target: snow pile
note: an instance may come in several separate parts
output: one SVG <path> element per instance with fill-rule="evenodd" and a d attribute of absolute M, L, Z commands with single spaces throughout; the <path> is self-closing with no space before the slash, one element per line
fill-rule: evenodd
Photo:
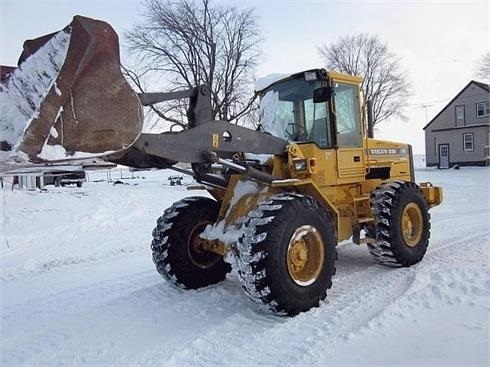
<path fill-rule="evenodd" d="M 34 118 L 38 116 L 41 104 L 54 85 L 65 60 L 70 40 L 70 31 L 60 31 L 35 53 L 27 58 L 0 87 L 0 141 L 5 141 L 13 148 L 9 151 L 0 151 L 0 161 L 6 160 L 18 154 L 17 150 L 22 141 L 24 134 Z M 54 88 L 59 93 L 58 88 Z"/>
<path fill-rule="evenodd" d="M 262 130 L 273 135 L 273 136 L 281 138 L 288 140 L 288 135 L 284 129 L 284 123 L 277 120 L 277 115 L 279 104 L 279 93 L 271 90 L 264 95 L 261 99 L 260 104 L 261 116 L 260 121 L 262 128 Z"/>
<path fill-rule="evenodd" d="M 290 76 L 289 74 L 277 73 L 273 73 L 257 79 L 254 86 L 254 90 L 257 91 L 261 91 L 265 89 L 274 83 Z"/>
<path fill-rule="evenodd" d="M 88 152 L 76 151 L 69 154 L 64 147 L 58 144 L 54 145 L 50 145 L 45 143 L 41 151 L 37 156 L 42 159 L 48 161 L 54 161 L 61 160 L 69 158 L 71 160 L 91 158 L 95 157 L 106 156 L 115 153 L 114 150 L 96 153 Z"/>

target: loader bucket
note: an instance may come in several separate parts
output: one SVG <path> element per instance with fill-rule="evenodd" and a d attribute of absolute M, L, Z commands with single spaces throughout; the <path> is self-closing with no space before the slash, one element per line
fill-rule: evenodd
<path fill-rule="evenodd" d="M 124 151 L 132 145 L 142 131 L 143 115 L 138 96 L 131 88 L 123 76 L 120 67 L 118 36 L 108 23 L 76 15 L 70 24 L 61 31 L 25 42 L 23 52 L 19 60 L 19 67 L 12 72 L 0 84 L 0 161 L 34 162 L 61 161 L 100 156 Z"/>

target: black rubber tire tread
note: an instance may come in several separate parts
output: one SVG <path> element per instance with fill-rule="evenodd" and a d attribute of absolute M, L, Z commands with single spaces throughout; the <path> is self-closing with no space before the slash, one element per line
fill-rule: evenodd
<path fill-rule="evenodd" d="M 428 211 L 428 205 L 419 186 L 413 182 L 394 181 L 389 183 L 381 185 L 372 192 L 371 197 L 371 206 L 374 218 L 374 236 L 375 242 L 368 245 L 369 250 L 374 259 L 379 263 L 387 266 L 396 267 L 409 267 L 421 261 L 425 254 L 428 246 L 430 235 L 430 215 Z M 405 207 L 412 202 L 417 204 L 421 210 L 423 221 L 423 231 L 422 236 L 418 244 L 414 247 L 410 247 L 405 244 L 401 231 L 401 216 Z"/>
<path fill-rule="evenodd" d="M 153 261 L 158 272 L 166 279 L 181 288 L 188 289 L 196 289 L 220 282 L 226 278 L 226 274 L 231 271 L 231 265 L 223 261 L 223 256 L 215 255 L 220 257 L 215 264 L 208 268 L 198 267 L 192 260 L 187 249 L 189 236 L 197 224 L 202 221 L 208 221 L 213 223 L 217 220 L 220 208 L 218 202 L 205 197 L 187 197 L 173 204 L 170 208 L 166 209 L 163 215 L 157 220 L 157 224 L 152 233 L 153 237 L 151 246 Z"/>
<path fill-rule="evenodd" d="M 329 212 L 313 198 L 307 196 L 289 193 L 285 193 L 274 196 L 267 200 L 260 202 L 254 210 L 250 212 L 244 224 L 244 235 L 238 240 L 236 257 L 240 279 L 243 287 L 250 298 L 265 311 L 293 316 L 301 312 L 307 311 L 313 307 L 318 307 L 320 301 L 326 298 L 327 291 L 332 285 L 332 278 L 335 273 L 335 262 L 337 258 L 335 229 Z M 294 231 L 302 225 L 313 225 L 320 233 L 324 246 L 325 259 L 323 268 L 317 279 L 311 285 L 305 286 L 297 285 L 291 278 L 287 269 L 287 252 L 289 241 Z"/>

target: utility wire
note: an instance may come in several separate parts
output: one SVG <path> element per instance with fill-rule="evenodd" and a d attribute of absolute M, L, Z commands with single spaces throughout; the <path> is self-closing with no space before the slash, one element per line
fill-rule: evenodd
<path fill-rule="evenodd" d="M 455 98 L 454 97 L 445 99 L 439 100 L 437 100 L 425 102 L 416 103 L 412 104 L 408 104 L 407 106 L 416 107 L 424 107 L 425 105 L 429 105 L 431 104 L 444 102 L 449 101 L 450 101 Z M 479 93 L 477 94 L 465 96 L 465 98 L 475 97 L 480 96 L 489 96 L 489 94 L 487 93 Z"/>

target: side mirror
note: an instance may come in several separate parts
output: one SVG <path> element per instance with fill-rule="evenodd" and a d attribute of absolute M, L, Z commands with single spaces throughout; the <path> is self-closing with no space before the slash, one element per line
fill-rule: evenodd
<path fill-rule="evenodd" d="M 315 103 L 319 103 L 328 101 L 331 97 L 331 91 L 330 87 L 326 86 L 324 87 L 318 88 L 313 91 L 313 102 Z"/>

